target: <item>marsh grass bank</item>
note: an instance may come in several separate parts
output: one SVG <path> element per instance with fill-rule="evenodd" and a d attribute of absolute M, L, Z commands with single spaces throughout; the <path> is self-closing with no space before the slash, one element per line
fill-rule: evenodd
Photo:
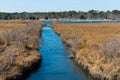
<path fill-rule="evenodd" d="M 18 27 L 18 29 L 13 29 L 16 27 L 13 27 L 7 30 L 3 31 L 0 35 L 0 80 L 21 80 L 28 76 L 28 74 L 37 67 L 39 66 L 41 60 L 41 56 L 38 50 L 39 46 L 40 35 L 41 29 L 42 28 L 40 22 L 36 21 L 29 21 L 31 22 L 27 21 L 29 22 L 25 23 L 26 26 L 23 28 L 22 29 Z M 9 23 L 13 25 L 15 24 Z M 1 23 L 0 25 L 2 25 Z M 8 23 L 7 25 L 9 25 Z"/>
<path fill-rule="evenodd" d="M 101 23 L 93 24 L 89 23 L 91 24 L 53 24 L 52 26 L 55 30 L 61 37 L 63 41 L 67 46 L 68 47 L 73 51 L 73 56 L 74 54 L 75 59 L 82 69 L 90 74 L 94 80 L 120 80 L 120 51 L 119 53 L 120 47 L 120 27 L 120 23 Z"/>

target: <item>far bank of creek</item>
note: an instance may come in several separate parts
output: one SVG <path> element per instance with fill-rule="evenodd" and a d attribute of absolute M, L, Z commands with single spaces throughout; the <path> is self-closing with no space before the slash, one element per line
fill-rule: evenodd
<path fill-rule="evenodd" d="M 75 62 L 74 60 L 69 59 L 69 54 L 70 56 L 71 52 L 70 50 L 66 48 L 61 39 L 60 36 L 58 36 L 52 28 L 48 26 L 44 26 L 46 27 L 43 27 L 42 32 L 40 46 L 39 50 L 42 55 L 42 62 L 40 67 L 37 71 L 32 73 L 27 80 L 91 80 L 90 77 L 85 74 Z M 46 24 L 51 24 L 51 22 L 46 22 Z"/>

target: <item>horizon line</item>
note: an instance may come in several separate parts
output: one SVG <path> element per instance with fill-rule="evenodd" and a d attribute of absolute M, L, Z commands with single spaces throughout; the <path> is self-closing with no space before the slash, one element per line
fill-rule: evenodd
<path fill-rule="evenodd" d="M 91 9 L 86 11 L 78 10 L 69 10 L 57 11 L 0 11 L 0 12 L 7 13 L 21 13 L 26 12 L 31 13 L 42 12 L 40 13 L 44 12 L 48 13 L 49 12 L 66 12 L 73 11 L 80 12 L 78 11 L 83 12 L 87 12 L 91 10 L 100 11 L 98 12 L 103 11 L 104 12 L 116 10 L 120 11 L 119 9 L 106 10 L 99 10 L 95 9 Z"/>

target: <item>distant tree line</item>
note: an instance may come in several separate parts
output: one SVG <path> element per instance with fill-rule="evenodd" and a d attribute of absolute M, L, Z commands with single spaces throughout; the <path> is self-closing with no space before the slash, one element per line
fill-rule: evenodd
<path fill-rule="evenodd" d="M 89 10 L 88 12 L 78 11 L 71 11 L 57 12 L 35 12 L 31 13 L 27 12 L 16 13 L 18 12 L 12 13 L 0 12 L 0 19 L 10 20 L 11 19 L 29 19 L 33 20 L 37 19 L 41 19 L 45 18 L 43 19 L 49 19 L 47 18 L 51 19 L 55 18 L 54 19 L 64 18 L 63 19 L 65 18 L 74 19 L 110 19 L 114 20 L 116 19 L 120 19 L 120 10 L 106 11 L 107 12 L 95 10 Z"/>

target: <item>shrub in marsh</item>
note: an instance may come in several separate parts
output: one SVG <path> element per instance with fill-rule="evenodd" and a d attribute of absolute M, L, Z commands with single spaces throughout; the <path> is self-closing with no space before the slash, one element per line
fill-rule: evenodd
<path fill-rule="evenodd" d="M 7 69 L 8 70 L 10 66 L 9 58 L 4 55 L 1 55 L 0 58 L 0 74 L 4 73 L 4 71 L 5 73 Z"/>
<path fill-rule="evenodd" d="M 120 53 L 120 42 L 118 38 L 112 38 L 108 40 L 103 44 L 102 49 L 103 52 L 105 56 L 112 60 L 113 60 L 117 57 L 119 57 Z"/>
<path fill-rule="evenodd" d="M 25 33 L 25 37 L 24 40 L 26 43 L 26 47 L 30 49 L 38 49 L 39 44 L 38 46 L 39 40 L 39 36 L 40 34 L 39 33 L 41 29 L 41 27 L 40 23 L 36 22 L 32 23 L 30 23 L 26 26 L 29 26 L 27 27 L 22 31 Z"/>
<path fill-rule="evenodd" d="M 39 38 L 36 36 L 32 36 L 34 37 L 29 36 L 31 37 L 27 37 L 27 41 L 26 46 L 28 49 L 38 49 L 39 45 L 38 46 Z"/>
<path fill-rule="evenodd" d="M 26 34 L 33 35 L 35 36 L 36 34 L 38 36 L 39 33 L 41 28 L 41 24 L 38 22 L 34 22 L 32 23 L 28 23 L 27 26 L 29 26 L 25 28 L 24 31 Z"/>
<path fill-rule="evenodd" d="M 5 47 L 9 45 L 9 43 L 7 39 L 3 37 L 0 37 L 0 52 L 3 52 Z"/>
<path fill-rule="evenodd" d="M 67 43 L 70 44 L 70 49 L 71 47 L 73 51 L 76 51 L 85 47 L 86 45 L 86 40 L 81 37 L 81 38 L 77 36 L 72 38 L 71 38 L 67 40 Z"/>
<path fill-rule="evenodd" d="M 4 47 L 5 43 L 4 40 L 0 38 L 0 51 L 1 53 L 4 49 Z"/>

